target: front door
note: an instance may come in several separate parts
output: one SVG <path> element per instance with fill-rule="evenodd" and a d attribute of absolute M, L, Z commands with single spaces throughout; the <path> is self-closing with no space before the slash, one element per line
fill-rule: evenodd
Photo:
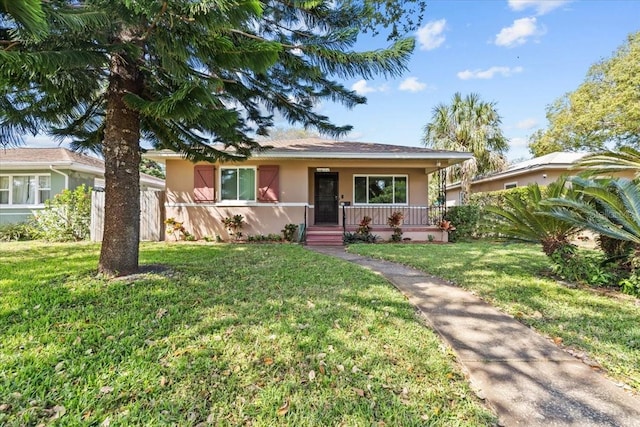
<path fill-rule="evenodd" d="M 316 172 L 315 175 L 315 187 L 314 185 L 315 198 L 314 202 L 315 208 L 315 224 L 338 224 L 338 172 L 328 172 L 324 173 Z"/>

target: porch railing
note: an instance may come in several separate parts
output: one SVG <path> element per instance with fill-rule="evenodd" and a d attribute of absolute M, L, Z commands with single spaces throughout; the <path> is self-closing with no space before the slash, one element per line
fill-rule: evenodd
<path fill-rule="evenodd" d="M 391 205 L 387 206 L 342 206 L 343 210 L 343 226 L 346 230 L 346 226 L 357 226 L 361 221 L 364 216 L 372 217 L 371 226 L 387 226 L 387 221 L 393 212 L 402 212 L 404 217 L 402 224 L 404 226 L 429 226 L 436 225 L 442 220 L 445 213 L 445 206 L 404 206 Z"/>

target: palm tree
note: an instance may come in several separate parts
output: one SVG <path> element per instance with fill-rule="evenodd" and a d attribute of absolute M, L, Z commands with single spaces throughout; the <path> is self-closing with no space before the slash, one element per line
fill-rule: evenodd
<path fill-rule="evenodd" d="M 450 105 L 440 104 L 433 109 L 431 121 L 425 126 L 423 141 L 426 146 L 434 149 L 472 152 L 474 157 L 459 165 L 454 166 L 448 175 L 450 180 L 460 180 L 462 188 L 463 205 L 467 202 L 470 192 L 471 182 L 477 174 L 483 174 L 495 171 L 503 170 L 506 166 L 505 152 L 509 147 L 500 127 L 501 119 L 495 107 L 495 103 L 482 101 L 478 94 L 472 93 L 463 98 L 460 93 L 455 93 Z"/>
<path fill-rule="evenodd" d="M 580 162 L 575 165 L 575 168 L 586 168 L 580 175 L 586 177 L 601 176 L 605 175 L 614 176 L 621 173 L 633 173 L 636 184 L 640 178 L 640 151 L 633 147 L 626 146 L 618 148 L 615 152 L 612 150 L 596 153 L 583 158 Z M 618 258 L 628 253 L 638 243 L 634 243 L 632 239 L 624 238 L 620 238 L 620 228 L 610 228 L 610 231 L 614 231 L 615 237 L 605 233 L 599 233 L 597 240 L 601 249 L 611 258 Z M 603 200 L 599 201 L 596 197 L 584 197 L 584 200 L 597 199 L 590 203 L 602 214 L 607 215 L 608 210 L 605 210 L 606 202 Z M 608 189 L 606 191 L 613 191 L 613 185 L 601 180 L 589 183 L 589 187 L 598 186 Z M 626 197 L 632 197 L 627 194 Z"/>
<path fill-rule="evenodd" d="M 567 197 L 551 198 L 547 202 L 551 208 L 550 215 L 558 219 L 574 225 L 584 227 L 608 237 L 619 240 L 631 242 L 640 248 L 640 188 L 637 182 L 625 178 L 609 179 L 587 179 L 576 177 L 571 180 L 574 193 L 582 196 L 582 198 Z"/>
<path fill-rule="evenodd" d="M 635 179 L 640 178 L 640 151 L 631 147 L 625 146 L 616 151 L 606 151 L 584 157 L 580 162 L 576 164 L 576 168 L 584 167 L 588 168 L 583 174 L 591 175 L 614 174 L 622 172 L 627 172 L 632 171 L 635 175 Z"/>
<path fill-rule="evenodd" d="M 526 193 L 522 196 L 518 194 L 505 194 L 503 207 L 491 206 L 486 207 L 486 211 L 493 214 L 493 228 L 500 235 L 509 239 L 542 244 L 543 251 L 547 256 L 551 256 L 557 251 L 570 245 L 570 239 L 582 229 L 583 225 L 579 223 L 570 223 L 549 214 L 554 208 L 544 201 L 549 199 L 554 200 L 561 198 L 579 200 L 572 188 L 566 185 L 566 178 L 562 177 L 541 190 L 537 183 L 526 187 Z"/>

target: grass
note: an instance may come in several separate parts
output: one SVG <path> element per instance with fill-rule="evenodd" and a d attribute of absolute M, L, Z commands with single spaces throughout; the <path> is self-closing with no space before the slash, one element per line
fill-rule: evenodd
<path fill-rule="evenodd" d="M 348 247 L 351 252 L 399 262 L 447 279 L 475 293 L 484 299 L 577 353 L 585 353 L 587 358 L 600 364 L 614 378 L 640 392 L 640 300 L 626 295 L 607 295 L 591 289 L 579 288 L 569 288 L 540 274 L 551 266 L 538 245 L 492 243 L 487 241 L 446 245 L 355 245 Z"/>
<path fill-rule="evenodd" d="M 450 350 L 425 326 L 405 299 L 382 278 L 355 265 L 308 251 L 296 245 L 143 244 L 140 262 L 170 266 L 165 272 L 148 273 L 124 280 L 109 280 L 95 276 L 99 246 L 92 244 L 70 244 L 4 243 L 0 245 L 0 425 L 187 425 L 318 426 L 393 425 L 474 426 L 495 424 L 496 418 L 472 393 Z"/>

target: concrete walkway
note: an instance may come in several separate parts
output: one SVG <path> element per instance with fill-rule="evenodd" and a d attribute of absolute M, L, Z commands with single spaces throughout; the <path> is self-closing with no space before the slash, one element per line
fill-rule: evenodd
<path fill-rule="evenodd" d="M 560 349 L 555 345 L 518 321 L 494 308 L 470 293 L 443 280 L 402 265 L 346 253 L 343 247 L 308 247 L 312 250 L 337 257 L 362 266 L 382 275 L 406 295 L 410 302 L 418 308 L 432 326 L 454 350 L 469 376 L 473 388 L 498 414 L 501 426 L 627 426 L 640 427 L 640 398 L 631 394 L 615 384 L 600 372 Z"/>

